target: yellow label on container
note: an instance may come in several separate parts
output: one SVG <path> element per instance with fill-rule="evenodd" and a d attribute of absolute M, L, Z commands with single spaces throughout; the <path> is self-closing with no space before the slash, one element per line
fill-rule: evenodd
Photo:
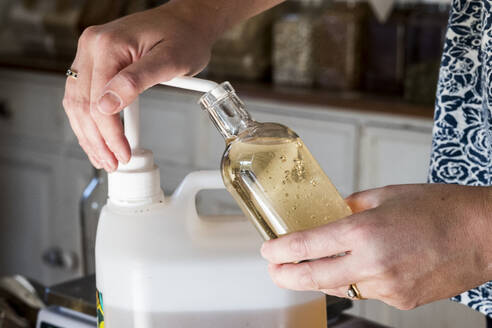
<path fill-rule="evenodd" d="M 97 327 L 100 328 L 104 328 L 104 310 L 103 297 L 102 293 L 97 290 L 96 292 L 97 304 L 97 323 L 98 321 Z"/>

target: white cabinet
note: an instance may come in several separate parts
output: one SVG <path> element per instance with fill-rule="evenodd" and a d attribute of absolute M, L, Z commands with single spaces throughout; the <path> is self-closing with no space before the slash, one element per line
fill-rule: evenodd
<path fill-rule="evenodd" d="M 48 245 L 50 238 L 50 221 L 53 214 L 53 208 L 49 205 L 53 203 L 54 189 L 53 172 L 51 168 L 53 161 L 49 158 L 32 154 L 20 154 L 16 156 L 5 156 L 7 149 L 2 148 L 0 160 L 0 183 L 2 187 L 0 207 L 0 275 L 19 273 L 44 281 L 48 280 L 49 276 L 47 269 L 42 263 L 42 252 Z"/>
<path fill-rule="evenodd" d="M 303 141 L 342 195 L 347 196 L 354 191 L 355 179 L 355 170 L 356 148 L 358 134 L 356 125 L 339 122 L 335 122 L 328 120 L 316 120 L 304 118 L 288 116 L 283 116 L 280 114 L 269 114 L 262 112 L 254 112 L 255 116 L 259 121 L 268 122 L 277 122 L 285 125 L 289 127 L 297 133 Z"/>
<path fill-rule="evenodd" d="M 80 241 L 79 202 L 82 192 L 92 173 L 89 163 L 76 144 L 61 105 L 64 83 L 64 78 L 34 74 L 18 74 L 11 72 L 1 72 L 0 77 L 0 102 L 3 106 L 2 111 L 11 115 L 0 117 L 0 181 L 2 188 L 0 204 L 0 275 L 18 273 L 26 275 L 46 284 L 51 284 L 67 280 L 80 274 L 80 260 L 81 248 Z"/>
<path fill-rule="evenodd" d="M 80 274 L 80 250 L 78 202 L 91 171 L 86 161 L 68 158 L 49 153 L 42 148 L 34 150 L 0 147 L 0 184 L 2 188 L 2 197 L 0 203 L 0 275 L 19 273 L 35 279 L 46 284 L 64 281 Z M 58 263 L 59 259 L 71 262 Z M 65 264 L 73 265 L 70 267 L 61 267 Z M 50 259 L 42 259 L 50 254 Z"/>
<path fill-rule="evenodd" d="M 369 126 L 362 128 L 359 165 L 360 173 L 359 189 L 361 190 L 394 184 L 417 183 L 425 183 L 427 179 L 427 175 L 429 166 L 431 145 L 432 138 L 431 129 L 403 129 L 383 127 L 375 127 Z"/>

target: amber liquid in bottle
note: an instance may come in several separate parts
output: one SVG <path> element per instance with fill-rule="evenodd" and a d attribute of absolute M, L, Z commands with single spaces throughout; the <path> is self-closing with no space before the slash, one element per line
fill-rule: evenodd
<path fill-rule="evenodd" d="M 247 117 L 242 129 L 235 130 L 237 134 L 225 135 L 220 122 L 214 122 L 226 138 L 226 148 L 222 160 L 222 174 L 225 185 L 245 213 L 252 221 L 264 239 L 272 239 L 287 234 L 320 226 L 352 214 L 350 209 L 297 134 L 284 125 L 273 123 L 262 123 L 251 120 L 246 112 Z M 233 113 L 226 110 L 226 114 L 211 113 L 211 117 L 230 118 Z M 231 105 L 226 102 L 216 110 L 223 110 Z"/>

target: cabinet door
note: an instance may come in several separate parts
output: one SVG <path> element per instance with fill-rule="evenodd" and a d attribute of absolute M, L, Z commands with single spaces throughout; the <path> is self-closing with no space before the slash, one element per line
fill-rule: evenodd
<path fill-rule="evenodd" d="M 59 142 L 68 137 L 72 138 L 72 133 L 67 134 L 68 121 L 65 116 L 62 106 L 64 79 L 60 79 L 51 77 L 43 78 L 41 76 L 30 74 L 19 76 L 11 74 L 5 76 L 0 74 L 0 104 L 2 112 L 0 116 L 0 133 L 3 135 L 22 137 L 32 140 L 42 140 L 46 142 Z"/>
<path fill-rule="evenodd" d="M 263 122 L 277 122 L 286 125 L 296 132 L 304 142 L 326 173 L 343 196 L 347 196 L 354 191 L 355 180 L 356 140 L 358 135 L 357 128 L 355 124 L 327 121 L 315 120 L 297 117 L 277 115 L 261 112 L 255 112 L 254 117 Z"/>
<path fill-rule="evenodd" d="M 359 173 L 360 177 L 359 188 L 361 190 L 393 184 L 418 183 L 426 183 L 430 157 L 431 143 L 432 137 L 431 130 L 425 131 L 416 131 L 375 127 L 366 127 L 362 129 L 361 142 L 361 153 L 359 167 Z"/>
<path fill-rule="evenodd" d="M 55 214 L 52 206 L 55 187 L 54 182 L 54 173 L 51 167 L 52 163 L 48 157 L 26 156 L 5 157 L 5 151 L 0 156 L 0 184 L 2 188 L 2 195 L 0 203 L 0 275 L 15 274 L 22 274 L 46 283 L 49 279 L 48 268 L 42 264 L 42 252 L 48 245 L 50 234 L 50 218 Z"/>
<path fill-rule="evenodd" d="M 3 189 L 0 205 L 0 275 L 13 274 L 22 274 L 48 285 L 75 277 L 80 273 L 80 238 L 78 201 L 90 174 L 89 163 L 83 160 L 68 160 L 56 155 L 51 155 L 41 151 L 22 150 L 2 147 L 0 154 L 0 183 Z M 67 267 L 60 264 L 59 260 L 64 260 Z"/>

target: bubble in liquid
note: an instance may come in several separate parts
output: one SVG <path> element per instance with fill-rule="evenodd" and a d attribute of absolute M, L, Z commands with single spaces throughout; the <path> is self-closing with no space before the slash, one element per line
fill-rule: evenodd
<path fill-rule="evenodd" d="M 298 194 L 296 194 L 296 199 L 300 199 L 300 195 Z"/>
<path fill-rule="evenodd" d="M 290 195 L 287 193 L 285 193 L 285 196 L 288 197 Z"/>
<path fill-rule="evenodd" d="M 285 155 L 281 155 L 280 158 L 280 159 L 282 162 L 286 162 L 286 156 Z"/>
<path fill-rule="evenodd" d="M 311 215 L 310 218 L 312 219 L 316 219 L 316 216 L 315 215 Z"/>
<path fill-rule="evenodd" d="M 310 182 L 314 187 L 318 185 L 318 184 L 317 180 L 313 178 L 313 180 L 312 178 Z"/>

